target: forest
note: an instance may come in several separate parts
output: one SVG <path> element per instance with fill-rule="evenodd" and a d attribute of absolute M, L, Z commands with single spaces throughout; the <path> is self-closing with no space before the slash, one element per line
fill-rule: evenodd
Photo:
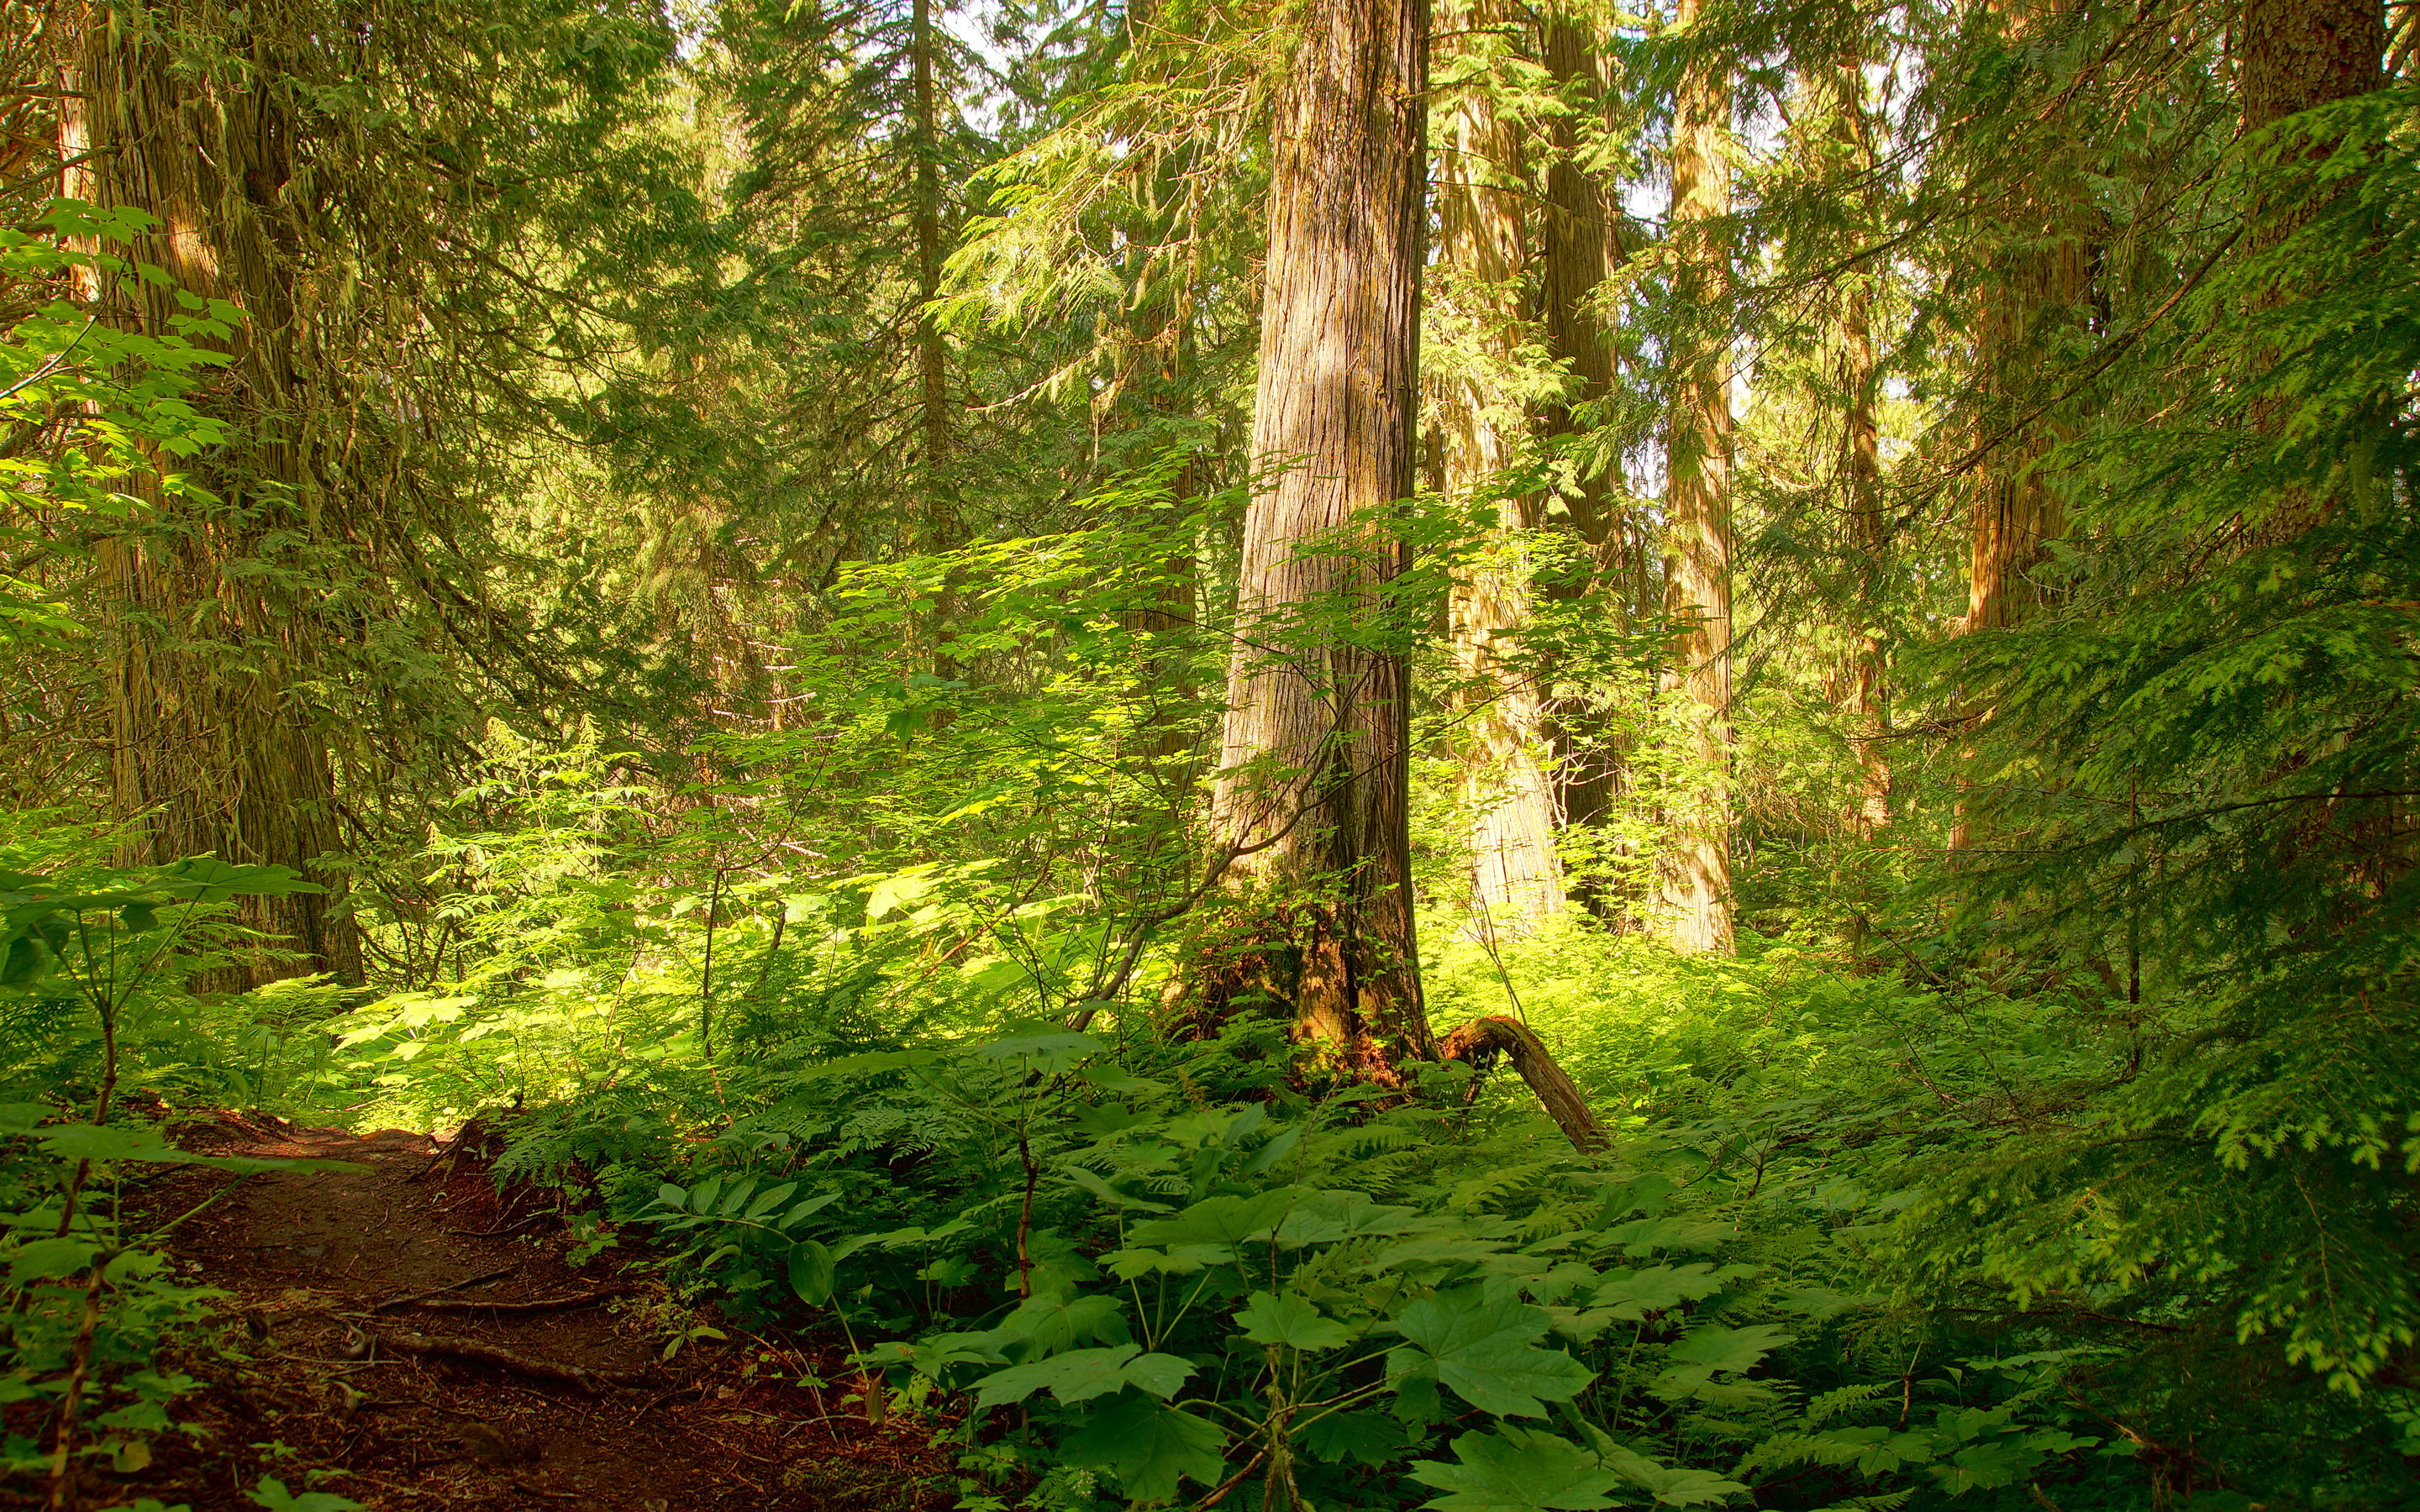
<path fill-rule="evenodd" d="M 0 1505 L 121 1512 L 460 1508 L 1944 1512 L 2386 1512 L 2420 1504 L 2420 3 L 2335 0 L 0 0 Z"/>

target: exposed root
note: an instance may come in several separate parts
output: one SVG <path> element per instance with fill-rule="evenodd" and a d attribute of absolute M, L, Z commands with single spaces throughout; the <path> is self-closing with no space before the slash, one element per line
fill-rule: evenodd
<path fill-rule="evenodd" d="M 492 1365 L 535 1379 L 569 1384 L 593 1392 L 605 1385 L 630 1386 L 645 1379 L 637 1372 L 595 1370 L 564 1365 L 465 1337 L 389 1332 L 378 1335 L 379 1343 L 399 1352 L 457 1358 Z"/>

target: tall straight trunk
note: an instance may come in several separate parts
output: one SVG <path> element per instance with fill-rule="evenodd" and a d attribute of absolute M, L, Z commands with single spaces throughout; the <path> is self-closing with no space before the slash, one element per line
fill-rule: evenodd
<path fill-rule="evenodd" d="M 2242 129 L 2248 133 L 2262 131 L 2304 111 L 2381 87 L 2387 38 L 2382 8 L 2373 0 L 2246 0 L 2239 27 L 2240 95 Z M 2246 536 L 2250 546 L 2286 543 L 2328 517 L 2338 504 L 2336 492 L 2294 488 Z M 2307 196 L 2254 207 L 2251 244 L 2255 254 L 2275 248 L 2319 208 Z M 2264 434 L 2285 428 L 2293 401 L 2276 397 L 2255 406 L 2253 425 Z M 2273 286 L 2256 302 L 2271 308 L 2304 291 Z M 2391 393 L 2377 398 L 2378 427 L 2382 431 L 2395 408 Z M 2335 144 L 2322 139 L 2310 142 L 2303 150 L 2312 159 L 2325 158 Z"/>
<path fill-rule="evenodd" d="M 1447 497 L 1458 502 L 1494 499 L 1498 520 L 1471 566 L 1454 585 L 1450 607 L 1450 640 L 1464 699 L 1457 754 L 1463 803 L 1469 816 L 1472 899 L 1480 927 L 1518 934 L 1563 905 L 1544 704 L 1536 676 L 1507 660 L 1513 639 L 1530 619 L 1530 547 L 1539 520 L 1535 495 L 1503 495 L 1501 479 L 1516 458 L 1525 408 L 1490 378 L 1512 369 L 1524 334 L 1522 284 L 1526 263 L 1520 147 L 1481 85 L 1463 91 L 1442 133 L 1437 176 L 1441 265 L 1449 270 L 1476 360 L 1441 397 L 1442 462 Z M 1477 6 L 1447 22 L 1453 30 L 1477 32 L 1501 21 Z"/>
<path fill-rule="evenodd" d="M 1415 950 L 1408 836 L 1407 669 L 1401 652 L 1362 633 L 1408 553 L 1387 515 L 1413 490 L 1425 175 L 1426 0 L 1309 0 L 1299 47 L 1275 113 L 1267 256 L 1251 455 L 1267 474 L 1248 503 L 1213 827 L 1237 906 L 1239 939 L 1213 1001 L 1264 994 L 1288 1006 L 1305 1032 L 1327 1041 L 1341 1062 L 1384 1077 L 1400 1058 L 1432 1052 Z"/>
<path fill-rule="evenodd" d="M 2052 601 L 2053 589 L 2039 573 L 2066 527 L 2063 506 L 2040 473 L 2040 464 L 2056 439 L 2055 423 L 2027 412 L 2045 396 L 2059 324 L 2071 318 L 2089 282 L 2089 252 L 2079 220 L 2086 207 L 2071 163 L 2051 161 L 2028 165 L 1996 231 L 2000 245 L 1987 252 L 1986 281 L 1978 301 L 1975 344 L 1978 443 L 1990 446 L 1973 480 L 1968 554 L 1969 607 L 1960 631 L 2008 629 L 2023 624 Z M 2071 10 L 2073 1 L 1993 0 L 2014 38 L 2024 39 Z M 1962 797 L 1956 807 L 1948 841 L 1951 852 L 1968 852 L 1978 841 L 1969 809 Z"/>
<path fill-rule="evenodd" d="M 1587 145 L 1575 111 L 1592 107 L 1605 89 L 1598 62 L 1579 23 L 1551 13 L 1543 21 L 1543 61 L 1567 105 L 1552 121 L 1540 227 L 1540 314 L 1547 348 L 1571 375 L 1565 397 L 1542 407 L 1536 421 L 1544 438 L 1566 438 L 1581 431 L 1586 414 L 1613 394 L 1617 370 L 1610 334 L 1594 302 L 1601 287 L 1628 256 L 1618 208 L 1606 184 L 1581 162 Z M 1583 466 L 1563 499 L 1570 525 L 1587 556 L 1588 571 L 1549 583 L 1544 591 L 1559 598 L 1590 597 L 1625 628 L 1649 609 L 1661 609 L 1661 554 L 1623 506 L 1619 456 Z M 1565 825 L 1581 828 L 1602 820 L 1621 787 L 1624 754 L 1601 710 L 1574 699 L 1552 711 L 1559 807 Z"/>
<path fill-rule="evenodd" d="M 244 901 L 238 918 L 302 955 L 302 967 L 357 984 L 363 977 L 358 934 L 343 902 L 343 880 L 314 863 L 340 847 L 335 785 L 324 718 L 306 692 L 320 671 L 313 609 L 264 559 L 329 532 L 344 504 L 321 508 L 330 479 L 307 440 L 314 408 L 292 350 L 306 314 L 297 309 L 291 249 L 271 215 L 290 171 L 291 130 L 261 67 L 247 93 L 178 69 L 148 9 L 95 7 L 79 63 L 85 97 L 76 124 L 89 140 L 89 194 L 102 208 L 132 207 L 156 218 L 130 253 L 165 271 L 163 284 L 119 279 L 99 292 L 107 317 L 164 337 L 188 312 L 181 301 L 228 301 L 244 310 L 245 322 L 225 344 L 231 360 L 196 400 L 232 427 L 228 443 L 177 469 L 209 493 L 150 486 L 147 517 L 100 543 L 99 563 L 112 603 L 112 782 L 118 813 L 135 824 L 134 858 L 159 863 L 208 852 L 232 863 L 286 865 L 329 887 L 324 895 Z M 240 991 L 291 969 L 259 953 L 245 952 L 201 985 Z M 239 14 L 223 20 L 230 46 L 254 52 Z"/>
<path fill-rule="evenodd" d="M 951 512 L 939 494 L 938 480 L 949 451 L 950 434 L 946 360 L 942 338 L 930 306 L 939 291 L 942 212 L 934 56 L 939 43 L 930 0 L 913 0 L 910 41 L 912 72 L 913 223 L 916 244 L 920 306 L 917 323 L 917 344 L 922 457 L 927 480 L 928 550 L 953 547 Z"/>
<path fill-rule="evenodd" d="M 2007 628 L 2021 624 L 2049 600 L 2050 591 L 2036 576 L 2066 525 L 2062 505 L 2040 476 L 2039 463 L 2054 440 L 2052 424 L 2026 420 L 2025 409 L 2041 395 L 2058 323 L 2069 316 L 2089 285 L 2089 248 L 2080 221 L 2087 208 L 2080 182 L 2069 163 L 2031 164 L 2009 209 L 1978 312 L 1976 363 L 1985 399 L 1978 415 L 1988 441 L 2004 426 L 2019 426 L 1986 456 L 1977 477 L 1970 535 L 1968 630 Z M 2023 38 L 2072 9 L 2072 0 L 2054 0 L 2044 8 L 2022 0 L 1999 0 L 2013 36 Z"/>
<path fill-rule="evenodd" d="M 1677 246 L 1676 305 L 1695 326 L 1677 339 L 1690 344 L 1676 352 L 1667 449 L 1668 610 L 1682 627 L 1673 638 L 1665 682 L 1684 724 L 1691 776 L 1672 796 L 1672 845 L 1660 872 L 1657 911 L 1674 944 L 1692 952 L 1730 953 L 1734 949 L 1730 849 L 1731 464 L 1734 428 L 1730 407 L 1730 81 L 1721 60 L 1702 54 L 1689 62 L 1680 85 L 1672 131 L 1670 231 Z M 1704 0 L 1682 0 L 1677 23 L 1685 32 L 1699 20 Z"/>
<path fill-rule="evenodd" d="M 1844 672 L 1862 788 L 1854 825 L 1869 837 L 1888 823 L 1891 779 L 1885 746 L 1889 729 L 1884 649 L 1872 623 L 1887 586 L 1885 566 L 1891 537 L 1882 498 L 1876 395 L 1877 363 L 1871 326 L 1872 275 L 1860 267 L 1843 275 L 1837 343 L 1838 378 L 1845 404 L 1840 463 L 1853 548 L 1860 559 L 1858 620 Z M 1834 95 L 1833 143 L 1843 165 L 1866 173 L 1875 162 L 1865 108 L 1862 58 L 1853 53 L 1843 57 L 1831 79 Z"/>

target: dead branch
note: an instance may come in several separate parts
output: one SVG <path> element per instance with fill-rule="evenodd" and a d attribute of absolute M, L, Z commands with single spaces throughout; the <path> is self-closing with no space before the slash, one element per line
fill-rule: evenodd
<path fill-rule="evenodd" d="M 1592 1153 L 1606 1149 L 1609 1141 L 1579 1089 L 1555 1061 L 1534 1030 L 1512 1017 L 1497 1015 L 1480 1018 L 1442 1038 L 1437 1048 L 1442 1060 L 1461 1061 L 1482 1069 L 1487 1060 L 1497 1056 L 1509 1059 L 1554 1120 L 1578 1150 Z"/>

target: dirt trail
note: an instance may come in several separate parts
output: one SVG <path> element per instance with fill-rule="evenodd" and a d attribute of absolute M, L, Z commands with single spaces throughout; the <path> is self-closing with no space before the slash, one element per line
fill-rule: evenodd
<path fill-rule="evenodd" d="M 363 1135 L 226 1118 L 178 1133 L 183 1147 L 210 1153 L 345 1159 L 365 1172 L 281 1172 L 247 1178 L 177 1231 L 167 1250 L 189 1277 L 232 1292 L 220 1341 L 185 1347 L 164 1363 L 208 1383 L 173 1413 L 201 1437 L 163 1436 L 150 1468 L 89 1487 L 84 1505 L 109 1506 L 147 1495 L 204 1512 L 259 1512 L 247 1494 L 264 1476 L 351 1498 L 376 1510 L 591 1507 L 606 1512 L 665 1512 L 740 1506 L 786 1512 L 949 1506 L 954 1500 L 950 1454 L 908 1419 L 876 1427 L 841 1412 L 841 1392 L 797 1384 L 803 1373 L 837 1378 L 837 1360 L 733 1334 L 727 1344 L 700 1341 L 664 1364 L 667 1320 L 660 1283 L 633 1257 L 612 1250 L 576 1270 L 566 1262 L 567 1237 L 534 1190 L 501 1200 L 478 1162 L 444 1160 L 431 1140 L 399 1133 Z M 155 1188 L 143 1206 L 164 1214 L 190 1209 L 231 1179 L 192 1168 Z"/>

